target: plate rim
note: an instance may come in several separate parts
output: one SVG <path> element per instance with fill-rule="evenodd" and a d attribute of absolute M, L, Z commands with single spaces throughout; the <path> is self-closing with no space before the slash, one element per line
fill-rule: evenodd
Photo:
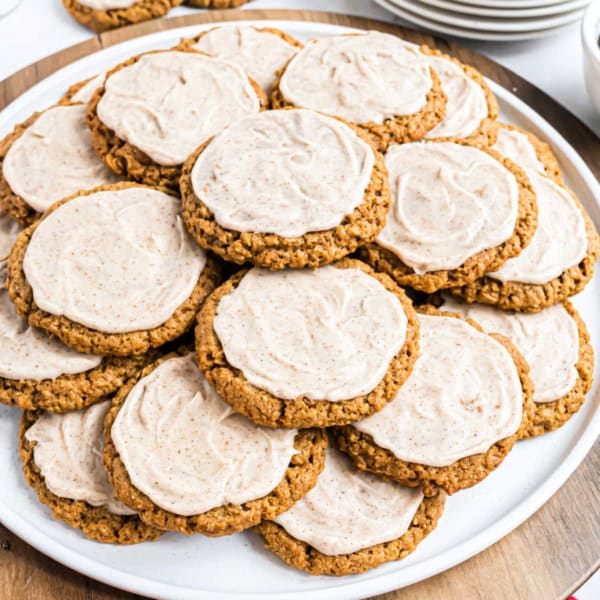
<path fill-rule="evenodd" d="M 392 5 L 400 10 L 406 10 L 425 19 L 455 27 L 480 31 L 485 35 L 489 33 L 526 34 L 561 27 L 578 20 L 585 10 L 583 7 L 571 9 L 562 14 L 546 17 L 533 17 L 521 19 L 517 18 L 496 19 L 492 17 L 484 18 L 477 15 L 461 15 L 461 13 L 432 6 L 418 0 L 386 0 Z"/>
<path fill-rule="evenodd" d="M 362 582 L 350 582 L 333 588 L 328 587 L 310 591 L 311 598 L 324 600 L 344 592 L 352 593 L 345 598 L 359 598 L 366 594 L 382 593 L 432 576 L 466 560 L 500 539 L 527 519 L 555 494 L 586 456 L 600 432 L 600 411 L 595 411 L 585 426 L 581 436 L 567 452 L 558 469 L 540 486 L 534 490 L 516 507 L 498 521 L 475 536 L 444 553 L 459 556 L 440 563 L 438 554 L 411 569 L 422 571 L 434 560 L 439 564 L 422 576 L 412 577 L 410 582 L 399 584 L 393 582 L 398 573 L 385 573 Z M 52 537 L 38 531 L 22 517 L 0 502 L 0 519 L 7 528 L 35 548 L 64 565 L 90 577 L 121 589 L 158 598 L 184 598 L 224 600 L 231 597 L 230 593 L 210 592 L 154 581 L 107 566 L 81 555 L 66 547 L 58 546 Z M 232 24 L 232 21 L 198 23 L 136 37 L 85 56 L 60 69 L 35 85 L 8 105 L 0 114 L 0 125 L 4 120 L 13 123 L 12 114 L 31 98 L 51 87 L 68 73 L 84 63 L 93 63 L 92 57 L 107 57 L 126 46 L 130 46 L 149 38 L 153 40 L 167 39 L 187 30 L 196 31 L 222 24 Z M 569 161 L 594 192 L 596 206 L 600 209 L 600 185 L 581 157 L 563 136 L 537 112 L 500 85 L 488 80 L 495 94 L 530 119 L 535 126 L 546 131 L 546 135 L 560 140 L 562 148 Z M 270 23 L 284 29 L 288 26 L 323 27 L 334 30 L 351 30 L 356 28 L 331 23 L 298 21 L 293 19 L 253 19 L 244 23 Z M 278 594 L 279 599 L 299 600 L 306 592 L 301 591 Z M 240 595 L 247 600 L 264 599 L 265 593 Z M 593 397 L 587 401 L 600 405 L 600 393 L 598 389 Z M 470 550 L 461 553 L 468 545 Z"/>
<path fill-rule="evenodd" d="M 591 0 L 567 0 L 559 4 L 538 7 L 526 8 L 490 7 L 471 4 L 462 4 L 449 0 L 419 0 L 423 4 L 435 7 L 459 14 L 487 17 L 513 18 L 517 19 L 524 18 L 548 16 L 564 14 L 580 8 L 583 10 L 588 6 Z"/>
<path fill-rule="evenodd" d="M 447 26 L 443 23 L 417 15 L 408 9 L 400 9 L 396 5 L 392 5 L 389 0 L 373 0 L 379 5 L 393 14 L 429 31 L 443 34 L 451 37 L 488 42 L 498 42 L 521 41 L 537 39 L 553 35 L 568 27 L 572 26 L 576 21 L 552 28 L 528 32 L 492 32 L 488 31 L 484 32 L 476 29 L 453 26 Z"/>
<path fill-rule="evenodd" d="M 456 4 L 461 5 L 486 7 L 495 8 L 521 8 L 521 9 L 542 7 L 547 6 L 555 6 L 569 2 L 569 0 L 456 0 Z"/>

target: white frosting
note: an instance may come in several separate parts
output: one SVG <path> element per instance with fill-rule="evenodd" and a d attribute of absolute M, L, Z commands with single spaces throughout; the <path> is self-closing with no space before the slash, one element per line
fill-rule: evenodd
<path fill-rule="evenodd" d="M 488 117 L 488 109 L 486 97 L 482 87 L 464 72 L 462 68 L 446 58 L 424 55 L 425 62 L 435 69 L 440 78 L 443 91 L 447 94 L 446 113 L 442 121 L 426 134 L 426 138 L 438 138 L 445 137 L 466 138 L 476 132 L 480 125 L 482 120 Z"/>
<path fill-rule="evenodd" d="M 339 451 L 328 448 L 324 470 L 319 476 L 316 486 L 311 490 L 289 510 L 273 519 L 293 537 L 309 544 L 322 553 L 331 556 L 351 553 L 378 544 L 398 539 L 407 531 L 423 498 L 421 489 L 401 486 L 394 482 L 387 481 L 376 475 L 359 471 Z"/>
<path fill-rule="evenodd" d="M 102 357 L 78 353 L 57 340 L 49 338 L 43 331 L 29 327 L 27 323 L 17 316 L 11 303 L 6 290 L 0 288 L 0 346 L 2 350 L 0 354 L 0 377 L 13 380 L 33 380 L 38 381 L 57 378 L 62 375 L 81 373 L 97 367 L 102 361 Z"/>
<path fill-rule="evenodd" d="M 293 444 L 298 430 L 262 428 L 236 413 L 222 401 L 198 369 L 193 354 L 169 359 L 137 383 L 129 393 L 112 426 L 111 437 L 134 486 L 145 494 L 158 506 L 179 515 L 189 516 L 203 513 L 213 508 L 229 504 L 240 504 L 266 496 L 280 483 L 293 455 L 297 453 Z"/>
<path fill-rule="evenodd" d="M 497 272 L 487 274 L 488 276 L 501 281 L 513 281 L 530 284 L 543 284 L 559 276 L 568 269 L 577 265 L 586 256 L 588 244 L 584 217 L 569 192 L 549 178 L 529 170 L 527 173 L 536 194 L 538 210 L 538 225 L 528 246 L 517 256 L 504 263 Z"/>
<path fill-rule="evenodd" d="M 36 211 L 42 212 L 56 202 L 81 190 L 91 188 L 116 181 L 116 177 L 101 161 L 93 150 L 90 131 L 85 122 L 85 105 L 74 105 L 72 106 L 58 106 L 48 109 L 39 116 L 10 147 L 3 162 L 3 174 L 13 192 L 22 198 Z"/>
<path fill-rule="evenodd" d="M 18 234 L 21 230 L 21 228 L 17 222 L 8 214 L 0 212 L 0 271 L 4 263 L 10 252 Z"/>
<path fill-rule="evenodd" d="M 438 467 L 447 466 L 464 457 L 486 452 L 496 442 L 512 435 L 518 430 L 522 417 L 523 392 L 516 367 L 509 353 L 499 342 L 458 318 L 420 315 L 420 353 L 409 379 L 404 383 L 395 399 L 379 412 L 364 420 L 354 423 L 356 429 L 372 436 L 376 444 L 391 451 L 395 456 L 404 461 Z"/>
<path fill-rule="evenodd" d="M 403 144 L 391 147 L 386 154 L 386 163 L 389 172 L 392 202 L 386 225 L 377 238 L 378 243 L 394 253 L 417 273 L 446 269 L 454 269 L 460 266 L 470 257 L 483 250 L 498 246 L 512 236 L 518 215 L 519 189 L 515 176 L 498 161 L 486 153 L 475 148 L 448 142 Z"/>
<path fill-rule="evenodd" d="M 96 90 L 103 85 L 106 76 L 106 72 L 103 72 L 89 79 L 70 99 L 71 102 L 76 103 L 83 103 L 87 104 Z"/>
<path fill-rule="evenodd" d="M 530 373 L 535 389 L 534 402 L 548 402 L 556 400 L 567 394 L 573 388 L 578 378 L 577 365 L 579 352 L 579 337 L 577 324 L 563 305 L 559 304 L 536 313 L 522 313 L 500 310 L 496 308 L 479 304 L 464 304 L 448 296 L 442 309 L 459 313 L 474 320 L 489 333 L 499 333 L 509 338 L 524 357 L 531 369 Z"/>
<path fill-rule="evenodd" d="M 286 237 L 298 237 L 310 231 L 320 231 L 334 228 L 364 200 L 364 192 L 370 181 L 375 159 L 373 150 L 346 125 L 335 119 L 307 110 L 282 110 L 264 112 L 238 121 L 227 128 L 213 140 L 196 161 L 191 174 L 194 193 L 213 213 L 217 222 L 225 228 L 243 232 L 273 233 Z"/>
<path fill-rule="evenodd" d="M 295 46 L 291 45 L 279 36 L 267 31 L 262 31 L 254 27 L 235 25 L 215 28 L 204 34 L 193 47 L 203 52 L 238 64 L 264 89 L 270 92 L 278 73 L 299 49 Z"/>
<path fill-rule="evenodd" d="M 517 131 L 500 127 L 498 130 L 497 139 L 492 148 L 518 165 L 525 169 L 537 172 L 541 174 L 545 174 L 545 167 L 538 158 L 535 147 L 531 143 L 525 134 Z"/>
<path fill-rule="evenodd" d="M 122 139 L 143 151 L 159 164 L 169 166 L 181 164 L 197 147 L 232 122 L 246 115 L 259 112 L 260 102 L 245 72 L 237 65 L 215 58 L 192 52 L 167 51 L 142 56 L 137 62 L 110 75 L 105 82 L 105 91 L 97 106 L 98 118 Z"/>
<path fill-rule="evenodd" d="M 106 11 L 111 10 L 124 8 L 128 8 L 141 1 L 139 0 L 77 0 L 79 4 L 86 6 L 93 9 Z"/>
<path fill-rule="evenodd" d="M 116 499 L 102 465 L 102 456 L 104 445 L 104 419 L 110 406 L 110 400 L 93 405 L 83 410 L 61 414 L 43 413 L 25 433 L 26 440 L 37 443 L 34 448 L 34 462 L 40 470 L 47 488 L 59 497 L 86 502 L 94 507 L 103 506 L 111 513 L 119 515 L 135 515 L 134 511 Z"/>
<path fill-rule="evenodd" d="M 76 198 L 60 207 L 41 222 L 34 233 L 25 254 L 23 266 L 26 277 L 32 288 L 36 304 L 43 310 L 55 315 L 61 315 L 90 328 L 107 333 L 121 333 L 150 329 L 162 325 L 193 292 L 206 261 L 205 252 L 194 243 L 181 222 L 179 199 L 148 187 L 132 187 L 126 189 L 100 192 Z"/>
<path fill-rule="evenodd" d="M 334 401 L 349 399 L 369 393 L 383 378 L 392 359 L 402 348 L 406 336 L 407 318 L 400 300 L 377 280 L 357 269 L 340 269 L 327 265 L 317 270 L 292 270 L 272 272 L 255 268 L 246 274 L 237 288 L 220 301 L 213 326 L 230 364 L 241 370 L 249 382 L 279 398 L 288 399 L 304 396 L 312 399 Z"/>
<path fill-rule="evenodd" d="M 281 78 L 279 86 L 284 98 L 295 106 L 309 108 L 357 123 L 375 122 L 381 123 L 390 118 L 417 113 L 425 106 L 432 83 L 430 71 L 417 48 L 410 46 L 395 36 L 372 31 L 366 34 L 334 36 L 311 42 L 292 59 Z"/>

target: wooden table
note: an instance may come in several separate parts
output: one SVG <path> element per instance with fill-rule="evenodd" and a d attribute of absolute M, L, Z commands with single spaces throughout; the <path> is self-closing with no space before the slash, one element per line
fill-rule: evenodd
<path fill-rule="evenodd" d="M 566 598 L 600 567 L 600 442 L 596 444 L 584 462 L 558 493 L 536 514 L 494 546 L 449 571 L 399 591 L 381 595 L 378 600 L 544 600 Z M 348 16 L 308 11 L 249 10 L 245 11 L 218 11 L 155 21 L 102 34 L 44 59 L 18 72 L 0 84 L 0 109 L 40 80 L 73 61 L 101 49 L 140 35 L 185 25 L 245 19 L 283 19 L 326 22 L 344 26 L 398 33 L 412 41 L 436 47 L 476 67 L 484 74 L 509 89 L 547 119 L 578 151 L 595 174 L 600 178 L 600 141 L 584 124 L 541 91 L 515 74 L 486 58 L 454 43 L 441 40 L 420 32 L 399 28 L 391 24 Z M 44 556 L 0 526 L 0 598 L 8 600 L 133 600 L 136 596 L 110 588 L 70 570 Z"/>

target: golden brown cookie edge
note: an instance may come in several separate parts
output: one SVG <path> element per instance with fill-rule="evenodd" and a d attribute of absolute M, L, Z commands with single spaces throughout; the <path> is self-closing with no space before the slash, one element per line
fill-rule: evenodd
<path fill-rule="evenodd" d="M 486 273 L 497 269 L 509 259 L 518 255 L 530 242 L 535 232 L 538 212 L 535 192 L 524 170 L 517 165 L 481 143 L 456 138 L 452 139 L 426 141 L 432 144 L 449 142 L 473 148 L 482 151 L 498 161 L 515 176 L 519 187 L 519 203 L 517 219 L 513 233 L 506 241 L 496 247 L 481 251 L 470 257 L 457 269 L 439 270 L 418 274 L 393 252 L 375 242 L 367 244 L 358 250 L 359 258 L 379 272 L 387 273 L 400 285 L 428 293 L 433 293 L 439 290 L 465 285 L 480 278 Z"/>
<path fill-rule="evenodd" d="M 474 281 L 449 289 L 453 295 L 458 296 L 468 303 L 477 302 L 496 306 L 505 310 L 514 310 L 520 312 L 538 312 L 553 305 L 564 302 L 570 297 L 582 291 L 593 276 L 595 267 L 600 251 L 600 238 L 593 222 L 588 214 L 572 191 L 555 181 L 559 185 L 569 192 L 584 219 L 588 244 L 587 254 L 579 264 L 569 268 L 557 277 L 543 284 L 528 284 L 511 281 L 503 282 L 484 275 Z"/>
<path fill-rule="evenodd" d="M 94 93 L 88 105 L 86 115 L 86 121 L 91 131 L 93 147 L 102 161 L 116 174 L 146 185 L 166 187 L 178 191 L 178 185 L 181 174 L 182 165 L 166 166 L 157 163 L 143 151 L 133 145 L 118 137 L 114 131 L 103 124 L 97 113 L 97 106 L 105 91 L 105 86 L 101 85 Z M 187 52 L 209 56 L 190 47 L 185 46 L 174 49 L 156 50 L 145 52 L 132 57 L 116 66 L 107 73 L 107 79 L 115 73 L 135 63 L 143 56 L 160 53 L 171 52 Z M 266 95 L 257 83 L 249 78 L 251 84 L 260 102 L 260 111 L 265 110 L 268 102 Z"/>
<path fill-rule="evenodd" d="M 529 426 L 523 431 L 522 439 L 539 436 L 562 427 L 572 416 L 578 412 L 585 400 L 586 394 L 590 391 L 593 381 L 594 359 L 594 353 L 587 326 L 577 311 L 569 301 L 565 301 L 563 305 L 571 317 L 577 324 L 579 343 L 578 361 L 575 367 L 578 374 L 576 383 L 568 393 L 555 401 L 534 403 L 535 409 Z"/>
<path fill-rule="evenodd" d="M 293 456 L 281 482 L 266 496 L 238 505 L 230 504 L 214 508 L 202 514 L 191 516 L 181 516 L 158 507 L 147 495 L 135 488 L 112 440 L 111 429 L 118 413 L 134 385 L 165 361 L 184 354 L 185 350 L 168 354 L 149 365 L 126 383 L 114 397 L 105 420 L 105 447 L 103 460 L 110 481 L 114 488 L 116 497 L 138 511 L 141 519 L 150 525 L 165 530 L 171 530 L 186 534 L 200 533 L 209 536 L 218 536 L 229 535 L 254 526 L 263 520 L 272 519 L 289 508 L 312 488 L 324 466 L 327 438 L 324 430 L 314 428 L 299 431 L 295 439 L 295 446 L 299 453 Z"/>
<path fill-rule="evenodd" d="M 419 506 L 408 529 L 400 538 L 365 548 L 349 554 L 337 555 L 325 555 L 307 543 L 293 537 L 282 527 L 273 521 L 265 521 L 255 528 L 262 538 L 266 549 L 280 558 L 290 566 L 306 571 L 312 575 L 325 575 L 342 576 L 361 573 L 379 566 L 384 563 L 403 559 L 415 550 L 421 541 L 435 529 L 444 510 L 445 494 L 440 491 L 433 496 L 425 497 Z"/>
<path fill-rule="evenodd" d="M 18 315 L 29 322 L 31 326 L 43 329 L 50 335 L 59 338 L 62 342 L 80 352 L 108 356 L 127 356 L 144 354 L 152 348 L 156 348 L 181 336 L 193 326 L 198 310 L 206 298 L 217 286 L 221 278 L 221 268 L 216 259 L 208 254 L 206 264 L 194 289 L 188 299 L 178 307 L 171 317 L 161 325 L 149 330 L 110 334 L 91 329 L 73 321 L 64 316 L 56 316 L 39 309 L 35 303 L 32 289 L 27 281 L 23 268 L 24 256 L 32 235 L 43 219 L 31 225 L 19 234 L 8 259 L 8 292 Z M 112 191 L 135 187 L 149 187 L 140 184 L 129 182 L 120 182 L 82 191 L 52 205 L 45 214 L 44 218 L 65 203 L 75 198 L 92 194 L 101 191 Z M 166 189 L 160 189 L 166 193 L 173 193 Z"/>
<path fill-rule="evenodd" d="M 181 4 L 184 0 L 139 0 L 130 7 L 105 10 L 96 9 L 83 5 L 76 0 L 63 0 L 64 7 L 71 16 L 82 25 L 91 29 L 97 33 L 124 26 L 143 22 L 164 16 L 173 8 Z"/>
<path fill-rule="evenodd" d="M 34 461 L 34 450 L 35 442 L 28 441 L 25 436 L 26 431 L 33 425 L 39 416 L 39 411 L 23 411 L 19 432 L 19 448 L 23 471 L 26 481 L 30 487 L 34 489 L 41 503 L 47 505 L 52 511 L 54 518 L 82 531 L 89 538 L 102 543 L 121 544 L 133 544 L 156 540 L 164 533 L 142 522 L 137 515 L 124 516 L 111 513 L 104 507 L 95 507 L 84 501 L 79 501 L 60 497 L 51 492 L 45 484 L 43 475 Z"/>
<path fill-rule="evenodd" d="M 390 478 L 404 485 L 412 487 L 422 486 L 426 495 L 435 494 L 438 487 L 450 495 L 479 483 L 501 464 L 504 459 L 512 449 L 516 441 L 522 437 L 529 427 L 535 408 L 533 400 L 533 384 L 529 375 L 529 365 L 508 338 L 495 334 L 488 334 L 501 344 L 509 353 L 517 369 L 523 392 L 523 410 L 521 423 L 517 432 L 496 442 L 486 452 L 462 458 L 447 466 L 437 467 L 410 462 L 399 459 L 389 450 L 377 445 L 371 435 L 359 431 L 351 425 L 338 428 L 334 432 L 338 448 L 349 455 L 358 469 L 373 472 Z M 483 334 L 483 329 L 472 319 L 464 319 L 461 315 L 440 310 L 430 305 L 425 305 L 418 308 L 420 314 L 448 317 L 464 320 Z"/>
<path fill-rule="evenodd" d="M 198 315 L 198 323 L 196 329 L 196 355 L 200 368 L 222 398 L 236 410 L 258 424 L 269 427 L 327 427 L 335 425 L 344 425 L 366 417 L 380 410 L 394 398 L 400 386 L 409 377 L 418 353 L 419 324 L 417 316 L 411 302 L 403 291 L 387 275 L 375 272 L 367 265 L 355 259 L 344 258 L 331 264 L 338 268 L 356 268 L 373 277 L 400 300 L 408 319 L 405 344 L 391 362 L 384 377 L 371 392 L 363 396 L 341 401 L 313 400 L 303 397 L 287 400 L 277 398 L 268 392 L 250 384 L 241 371 L 228 363 L 222 346 L 213 328 L 213 323 L 220 300 L 237 286 L 247 271 L 240 271 L 211 294 Z"/>
<path fill-rule="evenodd" d="M 217 223 L 213 213 L 194 193 L 191 177 L 192 170 L 198 158 L 211 142 L 207 141 L 194 152 L 184 164 L 180 181 L 184 221 L 190 233 L 203 248 L 210 250 L 225 260 L 239 264 L 250 262 L 258 266 L 275 270 L 287 268 L 314 268 L 330 263 L 355 251 L 359 246 L 374 240 L 384 226 L 391 202 L 386 167 L 383 157 L 372 144 L 368 137 L 357 128 L 351 125 L 356 134 L 372 148 L 375 159 L 370 181 L 364 193 L 363 202 L 350 214 L 345 216 L 340 224 L 326 231 L 309 232 L 297 237 L 289 238 L 275 234 L 255 232 L 242 232 L 226 229 Z"/>

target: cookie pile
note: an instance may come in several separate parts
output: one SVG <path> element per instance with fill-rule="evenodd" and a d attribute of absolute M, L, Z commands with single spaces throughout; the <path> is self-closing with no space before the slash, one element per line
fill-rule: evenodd
<path fill-rule="evenodd" d="M 564 184 L 558 163 L 548 146 L 526 131 L 497 121 L 498 105 L 480 73 L 448 56 L 375 31 L 301 43 L 278 30 L 233 26 L 206 31 L 170 50 L 148 51 L 70 89 L 58 104 L 28 118 L 0 143 L 0 256 L 8 256 L 6 289 L 0 292 L 0 401 L 24 409 L 19 442 L 26 479 L 56 516 L 98 541 L 125 544 L 155 540 L 165 531 L 221 537 L 254 527 L 270 550 L 290 565 L 315 574 L 347 575 L 406 557 L 437 525 L 447 496 L 477 484 L 497 468 L 518 441 L 561 427 L 581 406 L 592 382 L 593 355 L 586 326 L 568 299 L 590 281 L 600 248 L 599 237 L 588 215 Z"/>

